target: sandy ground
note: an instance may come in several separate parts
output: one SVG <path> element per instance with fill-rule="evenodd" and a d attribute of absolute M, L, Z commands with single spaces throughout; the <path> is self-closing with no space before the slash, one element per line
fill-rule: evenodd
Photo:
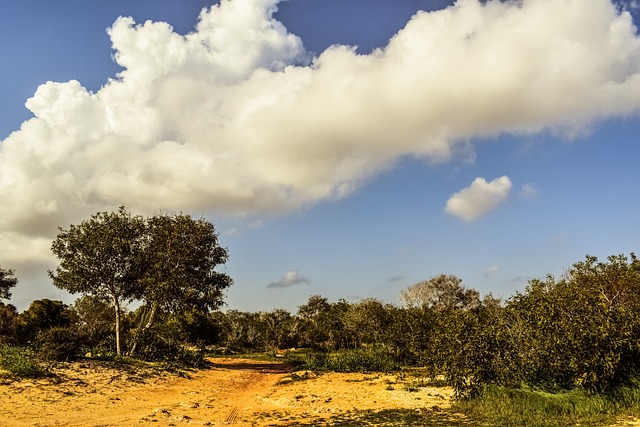
<path fill-rule="evenodd" d="M 211 359 L 211 368 L 180 375 L 136 369 L 125 370 L 110 368 L 92 361 L 69 364 L 55 370 L 53 376 L 41 379 L 16 381 L 0 380 L 0 426 L 90 426 L 95 427 L 118 426 L 237 425 L 422 425 L 426 419 L 429 425 L 466 425 L 464 418 L 454 419 L 446 412 L 452 389 L 440 387 L 411 387 L 414 378 L 380 374 L 294 373 L 287 364 L 232 358 Z"/>

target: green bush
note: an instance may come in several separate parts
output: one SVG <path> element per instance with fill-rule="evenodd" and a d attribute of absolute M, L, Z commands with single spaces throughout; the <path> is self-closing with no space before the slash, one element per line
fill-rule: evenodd
<path fill-rule="evenodd" d="M 510 299 L 505 308 L 486 306 L 460 313 L 448 320 L 449 329 L 446 335 L 452 346 L 446 365 L 448 376 L 458 396 L 473 396 L 489 385 L 518 387 L 522 384 L 548 391 L 563 389 L 585 389 L 595 393 L 613 390 L 640 376 L 640 261 L 632 253 L 630 261 L 622 255 L 609 257 L 606 263 L 598 262 L 596 258 L 588 256 L 586 261 L 578 263 L 559 281 L 549 276 L 546 281 L 532 280 L 525 292 Z"/>
<path fill-rule="evenodd" d="M 390 353 L 386 349 L 378 347 L 363 347 L 363 348 L 351 350 L 344 350 L 332 353 L 324 352 L 313 352 L 309 354 L 303 355 L 300 361 L 301 366 L 310 370 L 325 370 L 339 372 L 386 372 L 398 370 L 400 367 L 398 363 Z"/>
<path fill-rule="evenodd" d="M 31 350 L 26 348 L 13 346 L 4 345 L 0 347 L 0 368 L 10 374 L 20 377 L 36 378 L 41 376 L 44 374 L 44 370 L 40 366 Z"/>
<path fill-rule="evenodd" d="M 45 361 L 68 361 L 76 358 L 82 345 L 82 340 L 77 330 L 70 327 L 53 327 L 38 332 L 36 342 L 38 356 Z"/>
<path fill-rule="evenodd" d="M 201 351 L 193 350 L 185 347 L 175 336 L 174 331 L 170 328 L 163 330 L 166 325 L 156 325 L 156 326 L 144 332 L 139 338 L 139 346 L 134 356 L 146 361 L 161 362 L 174 362 L 182 366 L 193 368 L 198 368 L 207 365 Z"/>
<path fill-rule="evenodd" d="M 510 388 L 499 386 L 488 386 L 474 399 L 458 401 L 453 408 L 468 415 L 471 419 L 479 424 L 531 427 L 553 427 L 583 425 L 601 425 L 612 424 L 617 416 L 627 411 L 636 411 L 640 403 L 640 382 L 632 381 L 628 384 L 617 387 L 606 393 L 594 393 L 583 389 L 565 390 L 552 393 L 530 388 Z"/>

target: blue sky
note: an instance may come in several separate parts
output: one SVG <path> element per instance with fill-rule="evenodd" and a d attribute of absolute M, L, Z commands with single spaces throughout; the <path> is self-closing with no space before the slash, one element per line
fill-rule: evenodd
<path fill-rule="evenodd" d="M 634 2 L 612 4 L 607 0 L 525 0 L 520 7 L 496 2 L 392 0 L 363 2 L 342 0 L 232 0 L 210 10 L 211 2 L 150 0 L 95 2 L 39 0 L 0 4 L 0 49 L 6 59 L 0 69 L 0 197 L 0 266 L 15 269 L 19 282 L 11 302 L 23 310 L 35 298 L 75 299 L 52 287 L 45 271 L 56 266 L 48 248 L 58 229 L 123 204 L 144 215 L 177 210 L 212 219 L 232 256 L 225 270 L 236 280 L 227 297 L 228 307 L 243 310 L 295 309 L 314 294 L 350 300 L 371 297 L 395 303 L 402 288 L 441 273 L 458 275 L 464 285 L 507 298 L 533 278 L 562 273 L 588 253 L 600 257 L 638 250 L 640 210 L 640 145 L 640 41 L 631 18 L 638 10 Z"/>

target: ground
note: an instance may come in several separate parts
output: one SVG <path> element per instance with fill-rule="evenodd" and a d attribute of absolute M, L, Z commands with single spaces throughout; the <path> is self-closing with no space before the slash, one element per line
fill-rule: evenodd
<path fill-rule="evenodd" d="M 90 360 L 55 366 L 48 377 L 31 380 L 0 379 L 0 427 L 86 426 L 91 427 L 130 426 L 234 425 L 241 426 L 403 426 L 424 425 L 444 427 L 472 426 L 472 422 L 450 410 L 452 388 L 430 386 L 415 372 L 407 371 L 391 374 L 356 374 L 297 372 L 287 363 L 233 358 L 213 358 L 208 368 L 200 370 L 167 372 L 150 366 L 122 365 L 116 368 L 111 364 Z M 621 419 L 615 426 L 640 426 L 637 419 Z"/>
<path fill-rule="evenodd" d="M 58 367 L 52 371 L 55 375 L 40 379 L 15 381 L 5 380 L 0 383 L 0 426 L 89 426 L 96 427 L 119 426 L 236 425 L 240 426 L 325 425 L 406 425 L 421 424 L 427 417 L 432 425 L 467 425 L 463 417 L 449 414 L 445 409 L 449 407 L 452 389 L 444 387 L 424 386 L 417 377 L 406 374 L 353 374 L 296 372 L 285 363 L 232 358 L 215 358 L 208 369 L 179 373 L 158 372 L 151 369 L 109 367 L 90 360 Z"/>

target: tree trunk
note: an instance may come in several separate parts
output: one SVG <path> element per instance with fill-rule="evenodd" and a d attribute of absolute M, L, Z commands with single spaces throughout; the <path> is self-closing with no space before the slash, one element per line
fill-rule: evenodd
<path fill-rule="evenodd" d="M 115 311 L 115 323 L 116 345 L 116 352 L 117 356 L 121 356 L 121 330 L 120 332 L 121 326 L 121 309 L 118 297 L 114 294 L 113 300 Z"/>
<path fill-rule="evenodd" d="M 144 332 L 148 330 L 153 324 L 157 312 L 158 304 L 154 303 L 151 308 L 147 322 L 143 325 L 145 316 L 145 312 L 141 317 L 140 324 L 139 324 L 134 341 L 131 348 L 130 354 L 132 357 L 135 353 L 140 338 Z"/>

